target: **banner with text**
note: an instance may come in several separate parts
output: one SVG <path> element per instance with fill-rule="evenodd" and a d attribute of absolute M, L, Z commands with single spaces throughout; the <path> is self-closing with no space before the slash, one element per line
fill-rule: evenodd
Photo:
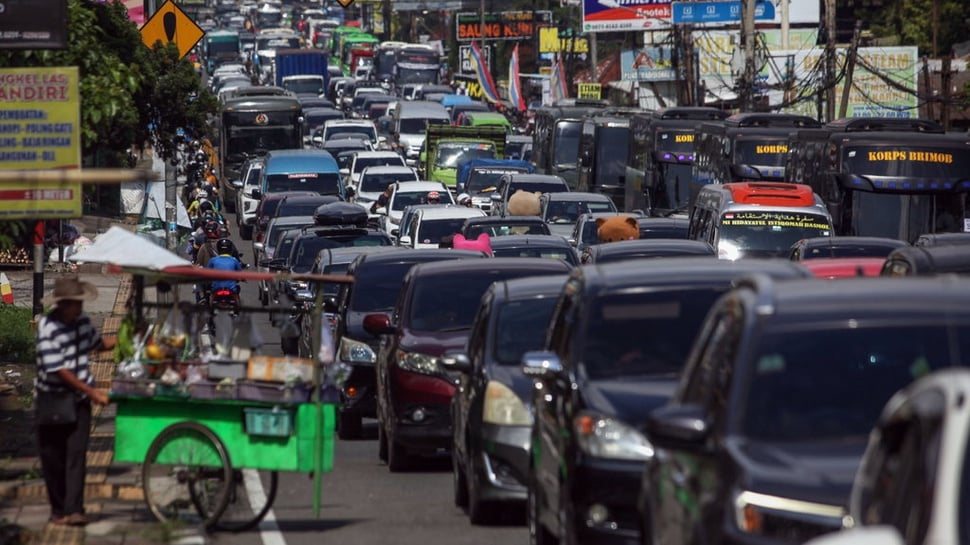
<path fill-rule="evenodd" d="M 582 32 L 611 32 L 637 30 L 662 30 L 670 27 L 672 13 L 670 0 L 582 0 L 583 11 L 582 18 Z"/>
<path fill-rule="evenodd" d="M 22 68 L 0 69 L 0 101 L 4 106 L 0 113 L 0 170 L 75 169 L 80 168 L 81 161 L 80 152 L 79 73 L 77 67 L 54 67 L 50 68 Z M 79 183 L 57 182 L 10 184 L 0 185 L 0 219 L 42 219 L 75 218 L 81 216 L 81 188 Z"/>
<path fill-rule="evenodd" d="M 549 26 L 552 22 L 552 11 L 512 11 L 500 13 L 485 13 L 485 40 L 525 40 L 534 38 L 537 26 Z M 462 41 L 482 40 L 482 29 L 481 18 L 477 12 L 461 12 L 456 15 L 456 40 Z"/>
<path fill-rule="evenodd" d="M 672 81 L 676 80 L 676 74 L 671 59 L 673 52 L 672 48 L 666 47 L 645 47 L 638 49 L 621 51 L 620 57 L 621 67 L 621 81 L 640 81 L 647 82 Z"/>

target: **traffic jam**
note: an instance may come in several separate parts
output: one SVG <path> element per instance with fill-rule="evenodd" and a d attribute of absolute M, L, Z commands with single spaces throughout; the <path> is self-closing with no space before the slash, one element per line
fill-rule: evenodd
<path fill-rule="evenodd" d="M 650 108 L 612 98 L 579 97 L 553 66 L 552 74 L 509 82 L 501 60 L 497 95 L 481 77 L 459 78 L 440 42 L 419 39 L 421 26 L 399 41 L 345 16 L 343 7 L 219 2 L 193 55 L 204 85 L 221 101 L 211 149 L 187 135 L 190 165 L 180 182 L 194 229 L 179 245 L 178 255 L 201 269 L 192 300 L 214 318 L 198 327 L 213 338 L 243 337 L 279 347 L 279 361 L 324 368 L 336 442 L 370 445 L 376 471 L 403 474 L 425 471 L 430 458 L 451 472 L 453 503 L 475 527 L 513 527 L 532 544 L 812 544 L 965 542 L 961 513 L 968 498 L 965 398 L 970 392 L 970 356 L 970 137 L 929 118 L 855 115 L 824 121 L 802 112 L 740 108 L 713 101 Z M 257 505 L 233 528 L 233 494 L 218 512 L 199 510 L 215 528 L 250 529 L 267 513 Z M 260 470 L 315 470 L 301 459 L 295 467 L 255 464 Z M 268 313 L 268 322 L 254 329 L 248 311 Z M 410 17 L 413 25 L 429 21 L 426 10 Z M 233 373 L 209 377 L 231 385 Z M 340 472 L 340 453 L 328 462 Z"/>

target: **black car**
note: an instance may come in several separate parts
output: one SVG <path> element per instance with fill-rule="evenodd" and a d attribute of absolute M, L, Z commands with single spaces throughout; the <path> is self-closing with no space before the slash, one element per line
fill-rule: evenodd
<path fill-rule="evenodd" d="M 376 313 L 364 317 L 364 327 L 369 333 L 382 336 L 377 361 L 377 408 L 379 440 L 379 456 L 393 473 L 410 467 L 413 455 L 449 450 L 452 440 L 450 405 L 455 389 L 456 374 L 443 368 L 438 360 L 446 351 L 464 348 L 476 310 L 483 295 L 493 282 L 528 276 L 562 275 L 572 268 L 561 260 L 537 258 L 492 258 L 417 264 L 405 276 L 398 301 L 391 315 Z"/>
<path fill-rule="evenodd" d="M 970 274 L 970 252 L 965 245 L 943 245 L 939 246 L 908 246 L 895 249 L 887 257 L 880 275 L 887 276 L 922 276 L 949 273 L 965 275 Z"/>
<path fill-rule="evenodd" d="M 832 236 L 828 237 L 814 237 L 801 240 L 792 245 L 789 258 L 794 261 L 821 258 L 868 257 L 886 257 L 896 248 L 910 246 L 905 241 L 883 237 L 841 236 Z"/>
<path fill-rule="evenodd" d="M 484 216 L 466 219 L 460 233 L 467 239 L 472 240 L 477 238 L 481 233 L 486 233 L 491 237 L 514 235 L 549 235 L 550 231 L 547 224 L 538 216 Z"/>
<path fill-rule="evenodd" d="M 669 239 L 688 239 L 689 220 L 685 218 L 661 217 L 638 217 L 640 239 L 660 238 Z"/>
<path fill-rule="evenodd" d="M 561 259 L 570 265 L 574 266 L 579 264 L 579 258 L 574 249 L 565 238 L 554 235 L 509 235 L 489 239 L 494 257 L 517 257 Z"/>
<path fill-rule="evenodd" d="M 970 233 L 965 232 L 959 233 L 942 233 L 924 234 L 919 236 L 913 245 L 918 247 L 933 246 L 956 245 L 965 245 L 970 244 Z"/>
<path fill-rule="evenodd" d="M 533 403 L 535 418 L 531 441 L 532 449 L 527 516 L 532 543 L 640 543 L 636 504 L 643 464 L 652 454 L 651 442 L 640 426 L 652 409 L 662 405 L 672 394 L 695 337 L 710 307 L 742 276 L 757 272 L 777 278 L 809 278 L 811 273 L 796 263 L 781 260 L 738 262 L 712 259 L 670 258 L 576 267 L 566 284 L 549 326 L 544 351 L 530 352 L 523 357 L 523 371 L 536 380 Z"/>
<path fill-rule="evenodd" d="M 595 213 L 587 213 L 580 215 L 576 222 L 569 240 L 570 244 L 576 248 L 578 254 L 581 256 L 586 247 L 602 243 L 598 235 L 598 230 L 597 219 L 603 218 L 604 220 L 617 215 L 624 215 L 641 219 L 637 214 L 631 213 L 609 212 L 599 212 Z"/>
<path fill-rule="evenodd" d="M 442 249 L 410 249 L 394 248 L 378 253 L 369 253 L 358 257 L 348 267 L 346 273 L 354 278 L 354 283 L 342 284 L 335 302 L 325 301 L 325 311 L 336 313 L 336 356 L 338 361 L 349 366 L 351 370 L 342 387 L 337 429 L 340 438 L 348 439 L 360 437 L 363 417 L 376 417 L 376 374 L 375 367 L 380 337 L 372 335 L 364 330 L 363 322 L 366 315 L 379 312 L 391 313 L 398 298 L 403 279 L 412 266 L 419 263 L 457 259 L 485 258 L 482 252 Z"/>
<path fill-rule="evenodd" d="M 489 523 L 509 507 L 520 509 L 526 500 L 532 418 L 532 381 L 522 373 L 520 362 L 524 352 L 541 349 L 550 317 L 566 279 L 565 275 L 518 279 L 494 283 L 484 295 L 475 317 L 465 350 L 447 355 L 442 361 L 445 366 L 461 373 L 458 389 L 452 400 L 451 413 L 453 430 L 452 457 L 455 504 L 466 509 L 473 524 Z"/>
<path fill-rule="evenodd" d="M 638 239 L 632 240 L 617 241 L 606 244 L 599 244 L 586 247 L 581 257 L 581 264 L 602 263 L 644 258 L 656 258 L 698 256 L 717 257 L 714 248 L 705 241 L 674 239 Z"/>
<path fill-rule="evenodd" d="M 676 390 L 669 403 L 650 414 L 645 427 L 655 451 L 645 464 L 639 506 L 645 543 L 724 543 L 760 545 L 798 544 L 842 527 L 854 479 L 871 431 L 889 398 L 917 378 L 943 367 L 965 366 L 970 343 L 970 281 L 954 278 L 862 278 L 833 281 L 804 280 L 776 283 L 762 276 L 744 280 L 712 308 L 698 336 Z"/>

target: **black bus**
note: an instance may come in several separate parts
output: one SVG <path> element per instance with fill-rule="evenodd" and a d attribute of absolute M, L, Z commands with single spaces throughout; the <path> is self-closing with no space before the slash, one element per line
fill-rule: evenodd
<path fill-rule="evenodd" d="M 590 100 L 577 99 L 560 102 L 556 105 L 535 109 L 532 158 L 536 166 L 536 173 L 558 175 L 564 179 L 572 190 L 578 185 L 577 161 L 583 120 L 587 114 L 600 113 L 608 106 L 608 102 L 600 100 Z"/>
<path fill-rule="evenodd" d="M 726 118 L 728 114 L 715 108 L 701 107 L 672 107 L 635 115 L 630 121 L 630 137 L 628 141 L 628 164 L 626 168 L 624 211 L 643 210 L 655 216 L 667 216 L 679 213 L 686 215 L 689 209 L 695 134 L 699 124 L 706 121 L 715 123 Z"/>
<path fill-rule="evenodd" d="M 811 117 L 793 114 L 773 113 L 743 113 L 729 116 L 721 122 L 701 124 L 694 144 L 695 154 L 692 172 L 691 203 L 704 184 L 752 181 L 783 181 L 785 177 L 785 166 L 788 153 L 789 133 L 801 129 L 821 128 L 821 124 Z"/>
<path fill-rule="evenodd" d="M 225 211 L 235 211 L 235 189 L 231 183 L 240 178 L 240 168 L 246 159 L 277 149 L 301 149 L 303 145 L 302 111 L 299 100 L 293 96 L 249 96 L 227 100 L 222 108 L 220 130 L 220 191 Z"/>
<path fill-rule="evenodd" d="M 643 110 L 632 108 L 611 108 L 600 114 L 589 115 L 583 122 L 580 135 L 577 177 L 577 191 L 600 193 L 609 196 L 619 210 L 623 210 L 625 195 L 624 190 L 628 152 L 630 117 Z"/>
<path fill-rule="evenodd" d="M 967 205 L 970 188 L 970 136 L 946 134 L 941 126 L 932 121 L 899 119 L 855 118 L 832 121 L 821 130 L 797 131 L 791 135 L 792 151 L 786 171 L 786 180 L 810 185 L 822 198 L 831 214 L 837 235 L 876 236 L 893 238 L 913 243 L 923 234 L 962 232 L 970 226 Z"/>

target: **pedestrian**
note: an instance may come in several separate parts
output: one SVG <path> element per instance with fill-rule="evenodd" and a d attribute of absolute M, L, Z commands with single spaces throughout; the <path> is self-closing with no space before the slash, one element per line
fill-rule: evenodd
<path fill-rule="evenodd" d="M 112 349 L 116 341 L 114 337 L 101 337 L 83 310 L 83 302 L 97 299 L 97 287 L 76 277 L 57 278 L 52 292 L 41 300 L 45 306 L 53 305 L 53 310 L 40 320 L 36 335 L 35 421 L 38 451 L 51 510 L 49 521 L 56 525 L 84 526 L 88 523 L 84 513 L 84 489 L 87 451 L 91 424 L 91 404 L 107 405 L 108 392 L 94 388 L 94 377 L 90 369 L 88 355 L 91 351 Z"/>

